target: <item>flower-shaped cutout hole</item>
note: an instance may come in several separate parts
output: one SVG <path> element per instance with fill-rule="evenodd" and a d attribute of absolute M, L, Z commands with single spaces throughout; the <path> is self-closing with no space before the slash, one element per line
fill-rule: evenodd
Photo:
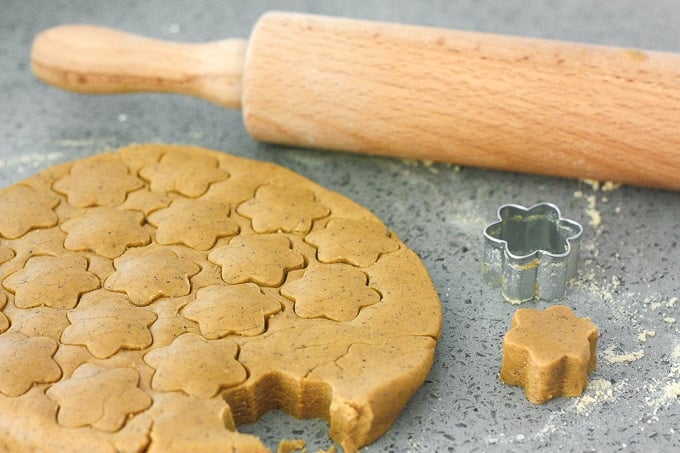
<path fill-rule="evenodd" d="M 576 276 L 576 271 L 580 238 L 583 230 L 579 223 L 562 217 L 558 208 L 550 203 L 541 203 L 528 208 L 511 204 L 502 206 L 498 211 L 498 221 L 487 226 L 484 231 L 485 245 L 483 261 L 483 272 L 487 280 L 496 284 L 501 284 L 503 295 L 507 301 L 518 303 L 536 298 L 549 300 L 558 299 L 565 295 L 567 281 Z"/>

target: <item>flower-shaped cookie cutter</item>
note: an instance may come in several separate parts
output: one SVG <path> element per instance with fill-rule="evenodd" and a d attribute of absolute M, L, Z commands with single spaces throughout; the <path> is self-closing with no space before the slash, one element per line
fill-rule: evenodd
<path fill-rule="evenodd" d="M 534 299 L 555 300 L 565 296 L 567 282 L 576 275 L 580 241 L 583 229 L 579 223 L 562 217 L 559 208 L 553 204 L 543 202 L 527 208 L 513 204 L 507 204 L 500 207 L 497 214 L 499 221 L 488 225 L 484 230 L 484 246 L 482 270 L 485 279 L 493 284 L 501 286 L 503 297 L 511 303 L 519 303 Z"/>

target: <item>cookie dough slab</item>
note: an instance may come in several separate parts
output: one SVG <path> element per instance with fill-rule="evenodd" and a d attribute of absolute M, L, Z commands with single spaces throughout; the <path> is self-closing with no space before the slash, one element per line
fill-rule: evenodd
<path fill-rule="evenodd" d="M 440 300 L 421 261 L 367 209 L 282 167 L 196 147 L 165 145 L 137 145 L 54 167 L 0 191 L 0 203 L 6 215 L 0 218 L 0 369 L 4 369 L 0 389 L 0 446 L 9 451 L 40 450 L 140 451 L 268 451 L 256 437 L 238 432 L 238 424 L 254 422 L 269 409 L 281 408 L 297 418 L 320 417 L 330 420 L 330 437 L 351 452 L 383 435 L 429 373 L 441 327 Z M 27 374 L 17 364 L 17 355 L 37 365 Z"/>

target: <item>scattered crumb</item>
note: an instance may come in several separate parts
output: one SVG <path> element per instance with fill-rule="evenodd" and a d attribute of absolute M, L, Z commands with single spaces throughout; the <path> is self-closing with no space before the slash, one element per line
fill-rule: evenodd
<path fill-rule="evenodd" d="M 650 308 L 652 311 L 656 311 L 657 309 L 661 307 L 662 303 L 658 301 L 653 297 L 649 296 L 644 299 L 642 303 Z"/>
<path fill-rule="evenodd" d="M 644 355 L 644 350 L 633 351 L 628 353 L 617 354 L 614 350 L 615 346 L 611 346 L 604 351 L 604 357 L 606 361 L 613 364 L 616 363 L 633 362 L 641 359 Z"/>
<path fill-rule="evenodd" d="M 592 407 L 594 405 L 613 398 L 613 386 L 610 381 L 603 379 L 595 379 L 590 381 L 585 391 L 584 395 L 580 397 L 574 406 L 577 413 L 582 414 L 589 414 Z"/>
<path fill-rule="evenodd" d="M 653 413 L 656 415 L 659 409 L 670 402 L 680 398 L 680 343 L 677 343 L 670 355 L 672 360 L 672 363 L 667 378 L 663 381 L 646 387 L 651 393 L 656 393 L 660 396 L 653 398 L 648 398 L 648 403 L 654 409 Z M 663 387 L 658 386 L 662 383 L 664 383 Z"/>
<path fill-rule="evenodd" d="M 666 303 L 666 307 L 669 308 L 673 308 L 677 302 L 678 301 L 678 297 L 673 297 Z"/>
<path fill-rule="evenodd" d="M 590 225 L 596 228 L 600 226 L 602 221 L 600 213 L 596 206 L 597 202 L 597 199 L 595 195 L 591 195 L 587 197 L 588 205 L 586 212 L 590 218 L 589 225 Z"/>
<path fill-rule="evenodd" d="M 641 342 L 646 342 L 649 337 L 654 337 L 656 334 L 656 332 L 652 330 L 644 330 L 644 331 L 640 333 L 637 338 Z"/>
<path fill-rule="evenodd" d="M 596 191 L 599 190 L 600 185 L 600 181 L 584 178 L 579 180 L 582 182 L 590 186 L 592 190 Z"/>
<path fill-rule="evenodd" d="M 663 321 L 669 324 L 674 324 L 676 322 L 676 318 L 672 317 L 665 317 L 664 316 Z"/>
<path fill-rule="evenodd" d="M 600 211 L 597 208 L 597 196 L 596 194 L 585 196 L 583 191 L 578 190 L 573 193 L 575 198 L 586 198 L 588 205 L 586 209 L 586 213 L 590 218 L 588 224 L 595 228 L 596 235 L 601 234 L 602 219 Z M 601 189 L 603 192 L 615 190 L 621 186 L 620 184 L 609 181 L 602 182 L 589 179 L 581 179 L 582 182 L 589 185 L 595 193 Z M 606 196 L 602 196 L 601 199 L 602 203 L 607 203 L 610 199 Z M 619 207 L 615 208 L 617 213 L 621 212 Z"/>
<path fill-rule="evenodd" d="M 412 159 L 405 158 L 400 160 L 405 164 L 409 166 L 416 167 L 422 166 L 430 171 L 431 173 L 436 174 L 439 172 L 439 169 L 435 162 L 430 160 L 426 160 Z M 460 167 L 456 166 L 453 171 L 457 172 L 460 171 Z"/>
<path fill-rule="evenodd" d="M 610 279 L 603 279 L 599 283 L 596 277 L 595 272 L 591 270 L 590 272 L 584 273 L 580 279 L 574 281 L 573 285 L 578 286 L 601 298 L 604 302 L 611 303 L 615 302 L 615 291 L 619 288 L 621 281 L 618 277 L 614 276 Z"/>
<path fill-rule="evenodd" d="M 676 399 L 680 397 L 680 382 L 674 382 L 669 384 L 664 387 L 664 391 L 662 395 L 657 402 L 660 404 L 664 404 Z"/>
<path fill-rule="evenodd" d="M 602 183 L 601 187 L 602 191 L 612 191 L 617 189 L 621 187 L 621 185 L 623 184 L 610 181 L 606 181 Z"/>
<path fill-rule="evenodd" d="M 585 178 L 580 180 L 582 182 L 590 186 L 591 186 L 592 190 L 596 191 L 601 190 L 604 192 L 608 191 L 612 191 L 621 187 L 620 183 L 609 181 L 599 181 Z"/>

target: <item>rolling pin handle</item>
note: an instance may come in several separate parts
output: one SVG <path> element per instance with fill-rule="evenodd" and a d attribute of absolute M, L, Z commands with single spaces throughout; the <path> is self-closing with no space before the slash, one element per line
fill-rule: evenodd
<path fill-rule="evenodd" d="M 32 49 L 31 62 L 33 71 L 38 78 L 47 83 L 64 89 L 81 93 L 96 94 L 143 92 L 168 92 L 192 95 L 231 109 L 239 109 L 241 105 L 242 77 L 247 42 L 238 38 L 198 44 L 176 43 L 148 38 L 107 28 L 82 25 L 67 25 L 51 28 L 41 33 L 35 38 Z"/>

